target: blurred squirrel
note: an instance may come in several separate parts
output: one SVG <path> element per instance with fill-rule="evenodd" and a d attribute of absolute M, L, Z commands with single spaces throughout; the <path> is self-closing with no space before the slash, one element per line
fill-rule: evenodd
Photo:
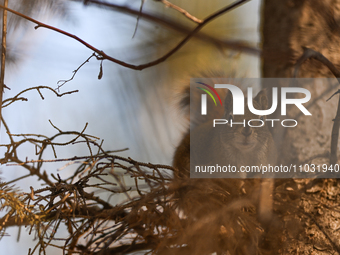
<path fill-rule="evenodd" d="M 233 97 L 229 90 L 225 96 L 224 103 L 224 107 L 215 106 L 212 100 L 207 99 L 207 107 L 212 114 L 205 116 L 197 113 L 191 121 L 190 129 L 184 135 L 175 151 L 173 161 L 173 165 L 175 169 L 174 177 L 174 181 L 182 181 L 188 179 L 190 174 L 190 134 L 196 138 L 192 140 L 192 145 L 195 149 L 193 157 L 195 160 L 195 164 L 206 165 L 232 165 L 237 167 L 246 166 L 275 165 L 277 157 L 276 148 L 271 133 L 266 124 L 261 127 L 249 127 L 247 124 L 249 119 L 260 119 L 265 122 L 265 116 L 258 116 L 250 112 L 245 103 L 245 114 L 242 116 L 232 114 L 233 110 Z M 244 193 L 251 193 L 251 199 L 256 199 L 260 220 L 270 217 L 272 209 L 272 199 L 271 195 L 273 186 L 273 180 L 265 179 L 261 182 L 259 179 L 255 180 L 229 179 L 193 179 L 197 184 L 207 183 L 215 185 L 216 183 L 220 190 L 227 189 L 228 194 L 239 195 L 242 188 Z M 268 109 L 268 102 L 266 91 L 262 89 L 253 100 L 253 105 L 255 109 L 262 110 Z M 185 88 L 180 105 L 181 109 L 188 109 L 190 105 L 190 88 Z M 246 126 L 239 124 L 231 126 L 227 124 L 213 126 L 212 119 L 225 119 L 240 123 L 245 119 Z M 182 207 L 186 207 L 187 211 L 193 211 L 194 207 L 200 204 L 190 197 L 186 201 L 182 202 Z M 200 107 L 200 102 L 201 90 L 197 90 L 197 95 L 193 95 L 194 107 Z M 182 190 L 178 195 L 179 199 L 193 193 L 188 188 L 184 191 Z M 197 195 L 196 199 L 204 199 L 201 195 Z M 252 188 L 247 190 L 244 185 L 245 184 Z M 205 204 L 202 209 L 206 207 L 210 207 L 210 205 Z M 209 195 L 205 199 L 210 200 Z M 188 203 L 193 204 L 188 207 Z"/>
<path fill-rule="evenodd" d="M 265 121 L 265 116 L 258 116 L 250 112 L 245 104 L 245 115 L 233 115 L 233 99 L 229 90 L 224 101 L 224 109 L 217 107 L 208 101 L 208 109 L 215 111 L 210 115 L 203 115 L 195 116 L 191 123 L 190 131 L 185 134 L 175 152 L 173 164 L 176 170 L 175 174 L 175 178 L 189 177 L 190 171 L 190 132 L 195 138 L 192 142 L 198 156 L 205 154 L 205 158 L 209 159 L 209 162 L 202 162 L 201 158 L 195 159 L 203 165 L 207 165 L 211 162 L 221 165 L 234 165 L 239 169 L 240 166 L 257 166 L 269 164 L 274 165 L 276 162 L 276 150 L 272 136 L 266 124 L 261 127 L 251 127 L 247 125 L 248 120 L 255 119 L 260 119 Z M 253 100 L 254 109 L 263 110 L 268 109 L 268 101 L 265 90 L 261 90 Z M 245 127 L 241 124 L 235 124 L 231 126 L 229 124 L 212 126 L 212 119 L 225 119 L 240 123 L 245 119 Z M 181 102 L 181 106 L 189 107 L 184 104 L 190 104 L 189 92 L 185 90 L 185 95 Z"/>

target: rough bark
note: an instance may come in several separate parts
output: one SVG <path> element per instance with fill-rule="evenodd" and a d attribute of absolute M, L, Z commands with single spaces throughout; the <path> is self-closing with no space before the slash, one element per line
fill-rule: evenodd
<path fill-rule="evenodd" d="M 292 77 L 294 65 L 303 52 L 303 47 L 307 47 L 319 52 L 328 58 L 336 67 L 340 68 L 340 51 L 339 47 L 340 39 L 339 34 L 340 28 L 338 23 L 340 18 L 339 8 L 340 1 L 320 1 L 314 0 L 290 1 L 279 1 L 267 0 L 264 2 L 263 37 L 263 63 L 262 67 L 263 77 L 284 78 L 288 78 Z M 281 148 L 282 154 L 282 160 L 297 163 L 302 162 L 316 155 L 329 150 L 331 126 L 335 113 L 337 101 L 336 98 L 328 102 L 325 100 L 338 89 L 314 83 L 312 86 L 307 87 L 310 91 L 314 100 L 324 93 L 325 95 L 317 100 L 309 107 L 314 117 L 306 119 L 301 118 L 301 124 L 298 129 L 290 130 L 285 134 L 282 134 L 281 141 L 284 141 Z M 306 78 L 313 78 L 317 77 L 332 78 L 333 76 L 329 70 L 322 64 L 314 60 L 308 60 L 301 67 L 297 77 Z M 314 137 L 317 139 L 310 139 Z"/>
<path fill-rule="evenodd" d="M 303 47 L 307 47 L 324 54 L 339 70 L 340 66 L 340 1 L 334 0 L 264 0 L 263 9 L 262 31 L 263 35 L 263 52 L 262 73 L 264 78 L 288 78 L 292 77 L 294 65 L 303 52 Z M 314 81 L 314 83 L 306 87 L 311 93 L 313 102 L 309 108 L 313 116 L 308 120 L 300 117 L 298 127 L 281 133 L 280 156 L 282 162 L 288 162 L 299 163 L 304 162 L 314 156 L 329 151 L 330 147 L 332 120 L 334 119 L 338 100 L 338 95 L 326 103 L 326 99 L 339 89 L 339 84 L 326 86 Z M 326 247 L 327 251 L 339 251 L 339 235 L 330 226 L 338 221 L 338 217 L 334 217 L 332 212 L 323 208 L 321 203 L 312 203 L 311 200 L 306 200 L 303 193 L 300 205 L 306 217 L 300 219 L 302 227 L 303 238 L 293 238 L 290 244 L 291 248 L 295 245 L 296 252 L 300 254 L 298 250 L 303 254 L 325 254 L 320 252 L 320 246 Z M 307 78 L 330 78 L 334 77 L 326 67 L 315 60 L 307 60 L 299 70 L 299 77 Z M 326 193 L 314 195 L 313 199 L 319 199 L 328 204 L 328 186 L 334 187 L 335 194 L 339 194 L 339 185 L 336 180 L 324 180 L 320 189 Z"/>
<path fill-rule="evenodd" d="M 280 0 L 264 0 L 262 27 L 263 37 L 263 77 L 291 77 L 293 66 L 298 58 L 302 53 L 302 47 L 308 47 L 320 52 L 324 55 L 338 67 L 340 67 L 340 51 L 339 47 L 340 37 L 340 1 L 332 0 L 319 1 L 317 0 L 290 0 L 286 1 Z M 301 77 L 333 77 L 329 70 L 321 64 L 315 61 L 308 61 L 301 69 L 299 73 Z"/>

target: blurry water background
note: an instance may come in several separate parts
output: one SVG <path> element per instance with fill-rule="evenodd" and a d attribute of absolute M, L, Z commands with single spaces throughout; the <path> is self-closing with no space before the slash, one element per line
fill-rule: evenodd
<path fill-rule="evenodd" d="M 183 131 L 183 120 L 174 104 L 175 95 L 184 81 L 188 83 L 191 74 L 197 74 L 198 70 L 220 69 L 232 75 L 255 78 L 259 76 L 259 57 L 219 48 L 211 43 L 192 38 L 186 45 L 165 62 L 142 71 L 134 71 L 107 61 L 103 62 L 103 78 L 98 80 L 100 62 L 93 58 L 79 70 L 74 79 L 60 88 L 60 93 L 78 89 L 78 93 L 59 98 L 49 91 L 41 91 L 46 99 L 44 101 L 35 90 L 23 95 L 30 100 L 26 102 L 17 102 L 3 109 L 3 115 L 13 134 L 33 133 L 51 136 L 58 132 L 50 125 L 49 120 L 62 131 L 81 131 L 88 122 L 87 133 L 104 139 L 104 150 L 130 149 L 118 154 L 144 162 L 170 164 L 173 153 Z M 115 58 L 129 63 L 140 64 L 154 60 L 168 52 L 183 38 L 184 34 L 141 18 L 138 23 L 137 32 L 133 38 L 137 18 L 133 16 L 89 4 L 85 7 L 82 1 L 66 1 L 63 15 L 55 7 L 38 9 L 39 0 L 30 15 L 37 19 L 76 35 Z M 56 88 L 59 80 L 71 78 L 73 71 L 93 53 L 75 40 L 44 28 L 34 29 L 34 24 L 28 22 L 15 27 L 9 35 L 9 58 L 13 58 L 6 68 L 5 84 L 12 89 L 5 91 L 4 99 L 12 97 L 26 88 L 41 85 Z M 200 31 L 221 40 L 246 41 L 252 46 L 259 47 L 259 22 L 260 0 L 254 0 L 216 19 Z M 28 248 L 32 246 L 32 238 L 23 227 L 20 242 L 15 241 L 19 230 L 14 228 L 7 231 L 11 236 L 3 238 L 0 242 L 0 248 L 3 254 L 27 254 Z M 203 18 L 232 2 L 219 0 L 209 1 L 183 1 L 177 0 L 171 2 L 180 6 L 199 18 Z M 166 8 L 162 3 L 148 0 L 144 2 L 143 11 L 183 24 L 194 29 L 195 24 L 173 9 Z M 58 158 L 88 155 L 88 150 L 85 145 L 77 145 L 57 149 Z M 25 169 L 15 166 L 1 165 L 1 179 L 7 181 L 27 173 Z M 23 192 L 29 192 L 29 186 L 40 187 L 35 177 L 18 183 Z M 141 0 L 120 1 L 110 1 L 139 11 Z M 34 147 L 28 146 L 22 153 L 22 159 L 35 159 Z M 63 164 L 50 164 L 45 166 L 47 173 L 55 173 Z M 1 126 L 1 144 L 8 142 L 3 126 Z M 71 166 L 59 172 L 62 177 L 68 175 L 68 171 L 73 171 L 75 167 Z M 52 151 L 47 150 L 44 159 L 54 159 Z M 61 254 L 61 251 L 52 249 L 49 254 Z M 19 10 L 20 5 L 11 5 L 14 9 Z"/>

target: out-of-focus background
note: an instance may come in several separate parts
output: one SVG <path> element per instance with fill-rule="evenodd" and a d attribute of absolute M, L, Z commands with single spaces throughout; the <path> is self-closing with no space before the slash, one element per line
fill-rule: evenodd
<path fill-rule="evenodd" d="M 164 62 L 141 71 L 134 71 L 108 61 L 103 61 L 103 77 L 99 80 L 100 61 L 93 58 L 80 69 L 72 80 L 58 89 L 60 93 L 75 90 L 80 92 L 59 98 L 49 91 L 43 91 L 44 101 L 36 91 L 31 91 L 24 95 L 28 102 L 17 102 L 3 109 L 3 116 L 12 134 L 27 134 L 32 133 L 50 136 L 58 132 L 50 125 L 49 120 L 62 131 L 70 130 L 81 131 L 88 122 L 87 133 L 104 139 L 103 148 L 107 150 L 129 149 L 118 154 L 144 162 L 170 164 L 174 150 L 185 128 L 184 121 L 175 102 L 181 86 L 189 82 L 190 77 L 198 77 L 201 70 L 221 70 L 232 76 L 259 78 L 259 57 L 255 50 L 241 51 L 231 50 L 221 44 L 216 44 L 216 40 L 237 43 L 242 42 L 253 48 L 259 48 L 259 22 L 260 0 L 253 0 L 232 11 L 225 14 L 205 26 L 200 33 L 207 36 L 203 38 L 192 38 L 186 45 Z M 9 7 L 36 19 L 76 35 L 97 48 L 118 59 L 133 64 L 143 64 L 159 58 L 178 44 L 185 34 L 160 22 L 169 21 L 188 29 L 193 29 L 196 24 L 173 9 L 167 7 L 159 1 L 132 0 L 128 1 L 106 1 L 108 7 L 95 1 L 81 1 L 43 0 L 27 1 L 17 0 L 9 2 Z M 52 31 L 42 28 L 34 29 L 35 25 L 9 14 L 8 53 L 5 83 L 12 90 L 5 90 L 4 99 L 14 96 L 21 91 L 30 87 L 41 85 L 57 88 L 59 80 L 72 78 L 73 73 L 93 52 L 74 40 Z M 170 2 L 176 4 L 198 18 L 202 19 L 233 2 L 220 0 L 208 1 L 186 1 L 174 0 Z M 11 236 L 3 238 L 0 243 L 1 254 L 26 254 L 33 240 L 26 229 L 22 228 L 19 243 L 16 243 L 17 229 L 8 232 Z M 87 146 L 76 144 L 63 149 L 57 148 L 58 158 L 88 155 Z M 1 168 L 1 180 L 8 181 L 28 172 L 18 166 L 3 166 Z M 111 7 L 115 5 L 139 12 L 142 3 L 142 12 L 160 19 L 159 21 L 143 18 L 137 20 L 136 16 Z M 58 173 L 62 176 L 75 169 L 71 166 L 59 172 L 64 163 L 51 164 L 46 173 Z M 29 192 L 30 185 L 36 187 L 40 185 L 35 178 L 18 183 L 24 192 Z M 21 152 L 29 159 L 35 159 L 34 147 L 28 145 L 26 150 Z M 1 126 L 1 144 L 7 143 L 7 136 Z M 44 159 L 54 159 L 53 151 L 46 151 Z M 60 254 L 60 250 L 51 250 L 51 254 Z"/>

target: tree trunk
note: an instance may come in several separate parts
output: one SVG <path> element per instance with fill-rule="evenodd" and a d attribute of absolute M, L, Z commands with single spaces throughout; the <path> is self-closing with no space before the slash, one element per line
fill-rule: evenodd
<path fill-rule="evenodd" d="M 292 1 L 294 0 L 283 1 L 265 0 L 263 14 L 263 63 L 262 67 L 263 77 L 282 78 L 291 78 L 296 60 L 303 54 L 303 47 L 307 47 L 321 53 L 331 61 L 336 67 L 340 67 L 340 51 L 339 46 L 340 40 L 339 35 L 340 28 L 338 24 L 340 17 L 339 9 L 340 5 L 340 1 L 328 1 L 306 0 Z M 309 107 L 313 117 L 307 118 L 305 122 L 296 129 L 290 130 L 283 135 L 281 130 L 275 130 L 280 133 L 278 140 L 283 141 L 282 147 L 279 141 L 282 154 L 281 158 L 283 162 L 292 162 L 297 163 L 304 162 L 315 155 L 329 151 L 332 120 L 334 119 L 337 102 L 336 98 L 328 102 L 325 101 L 339 88 L 335 87 L 331 88 L 317 82 L 307 88 L 312 93 L 312 101 L 324 93 L 323 97 L 316 100 Z M 325 78 L 334 77 L 326 66 L 315 60 L 307 60 L 299 70 L 298 77 L 309 78 L 321 77 Z"/>
<path fill-rule="evenodd" d="M 327 58 L 339 69 L 340 65 L 340 1 L 332 0 L 319 1 L 315 0 L 264 0 L 262 25 L 263 41 L 263 52 L 262 73 L 264 78 L 292 78 L 295 62 L 303 53 L 303 46 L 321 53 Z M 300 164 L 305 162 L 310 163 L 310 159 L 319 154 L 324 154 L 330 150 L 331 130 L 337 107 L 338 95 L 327 102 L 325 101 L 340 88 L 338 82 L 331 86 L 326 86 L 315 80 L 312 84 L 305 87 L 311 92 L 312 98 L 306 105 L 313 116 L 308 119 L 300 118 L 298 127 L 287 130 L 276 130 L 278 139 L 281 162 Z M 328 247 L 328 251 L 339 251 L 338 245 L 339 235 L 328 226 L 337 220 L 331 211 L 324 209 L 321 203 L 315 204 L 305 199 L 305 193 L 299 204 L 305 216 L 298 219 L 303 222 L 301 233 L 304 233 L 304 244 L 301 246 L 301 240 L 293 238 L 294 242 L 289 243 L 303 254 L 303 250 L 309 254 L 318 254 L 318 247 L 309 244 L 316 241 L 315 236 L 318 236 L 317 242 Z M 334 77 L 327 67 L 315 60 L 307 60 L 299 70 L 298 77 L 303 78 L 330 78 Z M 339 190 L 336 180 L 327 179 L 321 185 L 321 192 L 315 194 L 320 201 L 325 197 L 328 204 L 329 187 L 333 187 L 337 196 Z M 311 210 L 307 210 L 306 202 L 307 201 Z M 323 157 L 324 162 L 329 162 L 328 158 Z M 309 180 L 303 180 L 306 184 Z M 265 86 L 270 87 L 270 83 Z M 315 215 L 319 216 L 316 220 Z"/>

